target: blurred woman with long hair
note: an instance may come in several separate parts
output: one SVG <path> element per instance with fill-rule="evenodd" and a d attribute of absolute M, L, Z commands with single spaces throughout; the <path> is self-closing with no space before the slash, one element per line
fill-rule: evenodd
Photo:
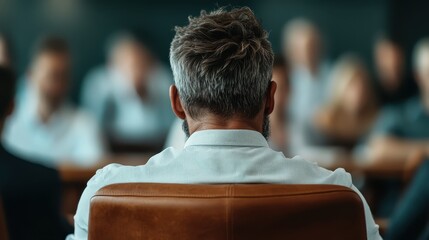
<path fill-rule="evenodd" d="M 351 148 L 363 138 L 371 129 L 377 117 L 379 108 L 374 91 L 371 84 L 369 74 L 364 64 L 356 57 L 352 55 L 342 56 L 336 64 L 332 74 L 332 89 L 330 101 L 316 114 L 315 120 L 315 127 L 324 135 L 325 141 L 328 145 L 332 145 Z"/>

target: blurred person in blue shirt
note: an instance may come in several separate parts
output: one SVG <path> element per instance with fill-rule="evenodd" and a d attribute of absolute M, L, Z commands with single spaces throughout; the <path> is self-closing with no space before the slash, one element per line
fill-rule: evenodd
<path fill-rule="evenodd" d="M 375 161 L 385 161 L 388 163 L 394 161 L 404 162 L 412 154 L 416 152 L 422 152 L 429 153 L 429 60 L 429 38 L 421 40 L 416 46 L 413 54 L 414 62 L 414 68 L 416 77 L 420 92 L 420 96 L 410 99 L 405 102 L 385 109 L 377 124 L 374 135 L 370 143 L 369 150 L 369 158 Z"/>
<path fill-rule="evenodd" d="M 70 75 L 70 53 L 66 42 L 61 38 L 54 36 L 49 36 L 39 40 L 34 53 L 24 95 L 17 104 L 17 109 L 7 122 L 3 136 L 5 143 L 12 149 L 25 157 L 30 157 L 34 159 L 43 159 L 41 163 L 50 166 L 54 166 L 60 163 L 67 162 L 86 166 L 94 163 L 100 159 L 104 153 L 104 148 L 101 134 L 95 121 L 88 115 L 71 105 L 66 101 Z"/>
<path fill-rule="evenodd" d="M 94 114 L 111 142 L 148 145 L 153 146 L 162 145 L 169 128 L 174 118 L 170 108 L 168 92 L 169 87 L 172 82 L 172 74 L 152 55 L 150 51 L 134 33 L 122 32 L 112 36 L 108 45 L 108 62 L 106 66 L 101 66 L 90 72 L 84 83 L 82 95 L 82 103 L 84 107 Z"/>
<path fill-rule="evenodd" d="M 291 94 L 289 104 L 289 110 L 291 121 L 290 147 L 293 151 L 292 154 L 301 154 L 305 152 L 307 147 L 315 144 L 312 140 L 315 133 L 311 131 L 313 125 L 312 120 L 318 108 L 323 105 L 326 101 L 330 86 L 329 80 L 330 67 L 327 61 L 323 59 L 322 53 L 323 47 L 322 38 L 320 33 L 316 26 L 312 23 L 305 19 L 294 19 L 286 25 L 284 33 L 283 46 L 284 53 L 290 63 L 291 69 L 290 74 Z"/>

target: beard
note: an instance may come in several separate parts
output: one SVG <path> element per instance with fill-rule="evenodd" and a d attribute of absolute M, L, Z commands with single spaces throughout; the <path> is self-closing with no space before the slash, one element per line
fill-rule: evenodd
<path fill-rule="evenodd" d="M 186 138 L 189 138 L 190 136 L 189 126 L 187 120 L 185 119 L 182 124 L 182 129 L 184 132 L 186 136 Z"/>
<path fill-rule="evenodd" d="M 270 133 L 270 121 L 268 116 L 267 114 L 264 118 L 262 128 L 262 134 L 266 140 L 268 140 Z M 187 138 L 191 137 L 190 136 L 189 126 L 187 120 L 185 119 L 182 124 L 182 129 L 184 132 Z"/>

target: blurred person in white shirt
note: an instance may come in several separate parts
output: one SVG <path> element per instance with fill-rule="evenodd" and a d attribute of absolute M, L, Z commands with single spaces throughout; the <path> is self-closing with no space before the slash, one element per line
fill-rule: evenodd
<path fill-rule="evenodd" d="M 293 19 L 285 26 L 283 38 L 283 46 L 284 54 L 290 65 L 290 76 L 291 92 L 289 104 L 289 112 L 291 123 L 291 133 L 289 141 L 290 147 L 292 154 L 301 154 L 306 151 L 307 146 L 308 147 L 319 143 L 312 141 L 313 135 L 318 133 L 312 131 L 313 125 L 312 120 L 319 107 L 325 103 L 331 86 L 329 77 L 330 73 L 330 65 L 323 57 L 323 44 L 321 35 L 317 27 L 311 21 L 304 19 Z"/>
<path fill-rule="evenodd" d="M 154 147 L 162 145 L 174 116 L 170 108 L 168 97 L 168 89 L 172 81 L 171 73 L 154 57 L 150 51 L 134 33 L 121 32 L 114 35 L 110 40 L 108 46 L 108 63 L 91 71 L 84 82 L 81 102 L 85 108 L 94 114 L 111 142 L 116 143 L 148 145 Z"/>
<path fill-rule="evenodd" d="M 71 62 L 69 49 L 66 41 L 59 37 L 49 36 L 40 40 L 36 46 L 28 76 L 29 81 L 26 85 L 26 95 L 17 104 L 15 113 L 10 117 L 6 124 L 3 139 L 8 146 L 19 154 L 34 159 L 39 159 L 40 163 L 51 166 L 66 162 L 85 166 L 93 164 L 101 158 L 104 153 L 104 146 L 101 134 L 95 121 L 88 115 L 68 103 L 67 96 L 69 86 Z"/>

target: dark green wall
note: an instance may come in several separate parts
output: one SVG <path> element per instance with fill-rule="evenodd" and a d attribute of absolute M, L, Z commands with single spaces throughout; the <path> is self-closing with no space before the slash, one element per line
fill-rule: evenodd
<path fill-rule="evenodd" d="M 307 17 L 316 22 L 324 33 L 324 37 L 328 46 L 326 52 L 329 58 L 333 59 L 343 52 L 349 51 L 359 52 L 367 61 L 371 59 L 372 42 L 376 34 L 387 27 L 389 5 L 387 0 L 355 0 L 351 1 L 337 0 L 291 0 L 207 1 L 200 0 L 182 1 L 166 0 L 150 1 L 97 0 L 0 0 L 0 30 L 9 33 L 14 45 L 15 60 L 18 71 L 23 74 L 28 64 L 28 57 L 33 43 L 41 33 L 57 33 L 62 34 L 68 38 L 72 47 L 74 55 L 74 99 L 76 99 L 79 86 L 83 77 L 88 70 L 104 61 L 104 48 L 106 37 L 115 30 L 127 28 L 135 29 L 144 33 L 155 53 L 159 55 L 160 59 L 167 63 L 169 44 L 173 35 L 173 25 L 181 25 L 186 23 L 188 15 L 198 15 L 201 9 L 212 9 L 218 6 L 230 5 L 235 6 L 247 5 L 252 7 L 265 26 L 270 32 L 270 37 L 276 52 L 280 51 L 280 39 L 283 26 L 286 21 L 294 17 Z"/>

